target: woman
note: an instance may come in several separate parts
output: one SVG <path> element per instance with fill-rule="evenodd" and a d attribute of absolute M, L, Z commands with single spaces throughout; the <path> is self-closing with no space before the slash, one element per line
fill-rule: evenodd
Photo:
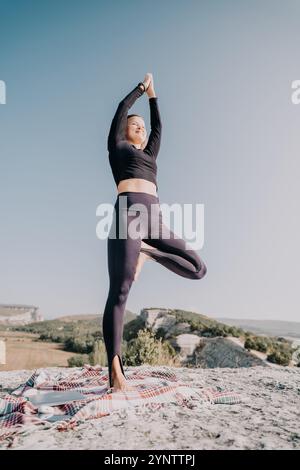
<path fill-rule="evenodd" d="M 108 138 L 109 159 L 118 193 L 115 205 L 114 219 L 108 239 L 108 264 L 110 283 L 108 296 L 103 314 L 103 333 L 108 359 L 109 381 L 110 391 L 127 390 L 133 389 L 128 384 L 125 376 L 121 356 L 121 343 L 123 332 L 123 320 L 126 302 L 133 281 L 137 279 L 142 266 L 146 259 L 152 259 L 177 274 L 190 279 L 201 279 L 207 271 L 206 266 L 196 252 L 190 249 L 185 241 L 176 235 L 163 224 L 159 198 L 157 192 L 158 187 L 156 179 L 157 169 L 156 161 L 160 146 L 161 138 L 161 122 L 157 96 L 155 94 L 152 74 L 147 73 L 143 81 L 138 84 L 119 104 L 111 125 Z M 143 118 L 135 114 L 127 115 L 128 111 L 134 103 L 145 91 L 149 98 L 151 131 L 148 140 Z M 130 236 L 128 228 L 131 222 L 139 216 L 138 211 L 130 210 L 131 205 L 138 203 L 143 204 L 140 214 L 145 216 L 147 211 L 147 223 L 143 222 L 146 218 L 139 219 L 140 225 L 140 234 L 138 238 Z M 119 230 L 125 230 L 126 237 L 119 237 Z M 151 223 L 148 216 L 151 210 Z M 156 235 L 152 237 L 154 228 Z"/>

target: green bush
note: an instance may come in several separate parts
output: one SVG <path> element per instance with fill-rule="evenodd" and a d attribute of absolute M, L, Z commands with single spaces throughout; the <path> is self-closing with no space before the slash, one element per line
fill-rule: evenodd
<path fill-rule="evenodd" d="M 244 344 L 244 348 L 249 350 L 254 349 L 255 349 L 255 343 L 253 339 L 251 337 L 247 336 Z"/>
<path fill-rule="evenodd" d="M 159 327 L 154 333 L 156 339 L 164 339 L 166 332 L 167 331 L 163 328 Z"/>
<path fill-rule="evenodd" d="M 297 349 L 292 348 L 292 343 L 289 341 L 278 341 L 277 337 L 277 341 L 273 338 L 271 339 L 270 340 L 270 354 L 266 357 L 269 362 L 275 363 L 286 366 L 289 365 L 289 364 L 292 359 L 294 353 Z"/>
<path fill-rule="evenodd" d="M 161 338 L 157 339 L 152 331 L 144 329 L 138 332 L 137 338 L 132 339 L 128 344 L 124 355 L 125 361 L 127 365 L 138 366 L 143 364 L 156 365 L 177 365 L 178 363 L 175 350 L 168 341 L 163 342 Z"/>
<path fill-rule="evenodd" d="M 221 327 L 217 325 L 212 327 L 203 328 L 201 332 L 201 335 L 205 337 L 219 337 L 217 336 L 227 337 L 228 335 L 224 327 Z"/>
<path fill-rule="evenodd" d="M 41 334 L 38 339 L 41 341 L 49 341 L 50 339 L 48 334 Z"/>
<path fill-rule="evenodd" d="M 71 367 L 81 367 L 86 363 L 88 362 L 88 358 L 84 355 L 75 355 L 77 356 L 73 356 L 68 359 L 68 366 Z"/>
<path fill-rule="evenodd" d="M 66 351 L 70 351 L 84 354 L 88 354 L 92 352 L 93 350 L 95 339 L 92 335 L 85 335 L 87 336 L 77 337 L 68 337 L 64 342 L 64 348 Z"/>
<path fill-rule="evenodd" d="M 256 343 L 256 350 L 262 352 L 266 353 L 268 349 L 268 347 L 267 343 L 262 340 L 257 340 Z"/>
<path fill-rule="evenodd" d="M 230 326 L 226 328 L 225 331 L 227 331 L 228 334 L 234 337 L 240 337 L 242 334 L 242 330 L 239 328 L 232 326 Z"/>
<path fill-rule="evenodd" d="M 199 323 L 193 320 L 190 323 L 191 332 L 194 331 L 199 330 Z"/>
<path fill-rule="evenodd" d="M 124 340 L 129 342 L 131 340 L 137 337 L 139 331 L 145 327 L 145 322 L 140 315 L 138 317 L 130 321 L 124 325 L 123 336 Z"/>
<path fill-rule="evenodd" d="M 244 344 L 245 349 L 251 350 L 256 350 L 262 352 L 267 352 L 269 346 L 268 342 L 266 338 L 259 337 L 255 336 L 257 337 L 247 337 Z"/>
<path fill-rule="evenodd" d="M 288 366 L 290 362 L 292 356 L 290 351 L 286 350 L 286 351 L 277 349 L 279 350 L 274 350 L 272 353 L 267 356 L 267 360 L 270 362 L 278 364 L 285 366 Z"/>

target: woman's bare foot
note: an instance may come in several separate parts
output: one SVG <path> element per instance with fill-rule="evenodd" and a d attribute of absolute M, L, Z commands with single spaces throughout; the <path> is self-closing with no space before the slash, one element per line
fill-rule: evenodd
<path fill-rule="evenodd" d="M 140 272 L 144 263 L 147 259 L 151 259 L 151 256 L 146 253 L 140 251 L 138 259 L 135 273 L 134 277 L 134 281 L 136 281 L 138 278 Z M 153 249 L 155 248 L 151 246 L 142 241 L 141 242 L 141 248 Z"/>
<path fill-rule="evenodd" d="M 116 375 L 113 379 L 113 383 L 112 390 L 113 392 L 122 391 L 131 391 L 135 390 L 135 388 L 129 385 L 128 382 L 122 373 L 118 375 Z"/>
<path fill-rule="evenodd" d="M 112 367 L 112 381 L 113 385 L 112 387 L 112 391 L 116 392 L 117 391 L 129 391 L 134 390 L 134 387 L 130 386 L 127 381 L 122 372 L 118 356 L 117 355 L 113 358 Z"/>

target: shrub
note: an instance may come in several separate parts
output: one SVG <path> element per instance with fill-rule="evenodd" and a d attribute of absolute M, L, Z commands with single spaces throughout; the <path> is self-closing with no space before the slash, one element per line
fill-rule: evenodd
<path fill-rule="evenodd" d="M 41 341 L 49 341 L 50 339 L 48 334 L 41 334 L 38 339 Z"/>
<path fill-rule="evenodd" d="M 139 330 L 137 337 L 129 342 L 124 355 L 126 364 L 136 366 L 144 364 L 155 365 L 161 365 L 165 364 L 170 365 L 177 365 L 176 353 L 174 349 L 167 340 L 163 342 L 161 338 L 157 339 L 156 338 L 153 332 L 147 329 Z"/>
<path fill-rule="evenodd" d="M 225 332 L 226 330 L 228 334 L 234 337 L 238 337 L 242 334 L 241 333 L 240 329 L 233 326 L 228 326 L 230 327 L 226 327 Z"/>
<path fill-rule="evenodd" d="M 244 344 L 245 349 L 251 350 L 250 349 L 256 350 L 262 352 L 267 352 L 268 348 L 268 341 L 264 338 L 259 337 L 255 336 L 257 337 L 247 337 Z"/>
<path fill-rule="evenodd" d="M 193 331 L 200 330 L 201 327 L 200 326 L 199 322 L 197 322 L 193 320 L 190 323 L 191 332 Z"/>
<path fill-rule="evenodd" d="M 131 340 L 137 337 L 139 331 L 145 327 L 145 322 L 140 315 L 138 317 L 130 321 L 124 325 L 123 336 L 124 340 L 129 342 Z"/>
<path fill-rule="evenodd" d="M 70 351 L 84 354 L 88 354 L 93 351 L 93 348 L 95 340 L 93 336 L 91 335 L 86 335 L 88 336 L 78 337 L 68 337 L 64 342 L 64 348 L 66 351 Z"/>
<path fill-rule="evenodd" d="M 83 355 L 75 355 L 77 356 L 73 356 L 68 359 L 68 366 L 71 367 L 82 367 L 86 362 L 87 364 L 87 357 Z"/>
<path fill-rule="evenodd" d="M 244 344 L 244 348 L 249 350 L 254 349 L 255 349 L 255 343 L 253 339 L 251 337 L 247 336 Z"/>
<path fill-rule="evenodd" d="M 164 339 L 166 332 L 164 328 L 160 327 L 154 332 L 154 334 L 156 339 L 160 339 L 160 338 Z"/>
<path fill-rule="evenodd" d="M 291 354 L 290 351 L 286 350 L 287 351 L 281 350 L 274 350 L 272 353 L 267 356 L 267 360 L 270 362 L 285 366 L 288 366 L 290 362 L 291 358 Z"/>
<path fill-rule="evenodd" d="M 268 344 L 267 343 L 263 338 L 259 338 L 257 337 L 255 341 L 256 346 L 256 350 L 260 351 L 261 352 L 267 352 L 268 348 Z"/>
<path fill-rule="evenodd" d="M 216 325 L 217 326 L 203 328 L 201 334 L 205 337 L 215 337 L 220 336 L 227 337 L 228 335 L 225 329 L 225 327 L 220 327 Z"/>

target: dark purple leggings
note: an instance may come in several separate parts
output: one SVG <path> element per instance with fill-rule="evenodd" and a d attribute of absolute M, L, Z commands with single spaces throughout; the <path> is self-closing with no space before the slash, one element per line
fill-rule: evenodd
<path fill-rule="evenodd" d="M 121 343 L 123 332 L 123 320 L 127 298 L 133 281 L 140 251 L 147 252 L 152 259 L 180 276 L 191 279 L 201 279 L 207 272 L 206 266 L 195 250 L 188 247 L 187 242 L 176 235 L 163 223 L 159 197 L 143 192 L 128 192 L 118 194 L 114 209 L 115 209 L 107 246 L 109 278 L 109 291 L 103 315 L 103 335 L 107 353 L 110 387 L 113 387 L 111 374 L 113 357 L 118 355 L 122 372 L 125 377 L 121 354 Z M 134 219 L 136 219 L 139 236 L 135 239 L 128 228 L 131 223 L 135 224 Z M 141 248 L 141 240 L 155 248 Z M 138 204 L 143 206 L 131 208 L 131 204 Z"/>

